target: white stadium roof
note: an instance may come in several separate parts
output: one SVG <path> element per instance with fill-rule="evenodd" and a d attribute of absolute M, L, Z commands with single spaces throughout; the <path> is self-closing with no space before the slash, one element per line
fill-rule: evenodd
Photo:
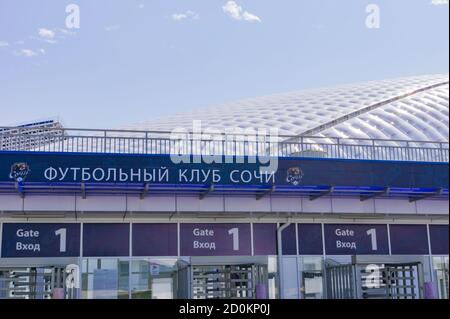
<path fill-rule="evenodd" d="M 122 153 L 143 154 L 208 154 L 246 156 L 265 155 L 361 159 L 448 162 L 449 120 L 449 84 L 448 75 L 428 75 L 389 80 L 368 82 L 254 98 L 193 111 L 129 126 L 121 130 L 78 129 L 74 128 L 47 128 L 37 131 L 32 127 L 0 128 L 0 150 L 22 150 L 64 152 Z M 191 131 L 195 122 L 200 120 L 204 134 L 200 137 L 192 134 L 169 134 L 180 133 L 179 128 L 183 128 L 185 133 Z M 279 128 L 278 138 L 270 132 L 246 131 L 237 132 L 235 128 L 268 129 Z M 217 132 L 229 133 L 224 140 L 222 135 L 214 136 Z M 247 136 L 243 139 L 236 137 L 240 132 Z"/>
<path fill-rule="evenodd" d="M 130 130 L 171 131 L 178 126 L 191 130 L 194 120 L 201 120 L 202 128 L 213 128 L 224 132 L 228 128 L 238 127 L 243 128 L 279 128 L 279 134 L 351 138 L 388 139 L 449 142 L 449 78 L 447 73 L 443 75 L 428 75 L 358 83 L 333 87 L 280 94 L 250 99 L 219 105 L 215 107 L 197 109 L 191 112 L 182 113 L 157 120 L 152 120 L 125 127 Z"/>

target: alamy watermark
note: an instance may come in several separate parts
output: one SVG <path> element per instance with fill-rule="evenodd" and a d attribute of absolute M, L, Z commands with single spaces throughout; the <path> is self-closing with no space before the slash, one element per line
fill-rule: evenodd
<path fill-rule="evenodd" d="M 80 288 L 80 273 L 79 266 L 75 264 L 70 264 L 65 267 L 66 279 L 66 280 L 65 284 L 67 289 L 76 289 Z"/>
<path fill-rule="evenodd" d="M 200 119 L 193 122 L 192 131 L 183 127 L 179 127 L 173 130 L 170 135 L 171 144 L 170 151 L 170 155 L 171 161 L 175 164 L 241 164 L 247 163 L 252 164 L 260 164 L 260 172 L 266 174 L 270 174 L 278 171 L 278 157 L 279 153 L 278 148 L 279 136 L 277 128 L 250 128 L 228 127 L 223 131 L 210 127 L 203 129 Z"/>
<path fill-rule="evenodd" d="M 80 27 L 80 7 L 76 4 L 70 4 L 66 6 L 65 11 L 67 14 L 65 21 L 65 25 L 67 29 L 79 29 Z"/>
<path fill-rule="evenodd" d="M 372 289 L 376 289 L 381 287 L 382 282 L 382 278 L 380 268 L 380 266 L 375 264 L 370 264 L 365 267 L 365 271 L 366 275 L 363 280 L 362 285 L 365 288 Z"/>
<path fill-rule="evenodd" d="M 368 14 L 366 18 L 365 24 L 368 29 L 379 29 L 380 27 L 380 17 L 381 19 L 380 13 L 380 9 L 379 5 L 375 4 L 370 4 L 366 6 L 366 13 Z"/>

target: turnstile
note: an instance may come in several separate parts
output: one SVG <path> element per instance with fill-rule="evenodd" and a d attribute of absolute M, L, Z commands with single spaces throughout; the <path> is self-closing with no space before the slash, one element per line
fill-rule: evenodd
<path fill-rule="evenodd" d="M 363 263 L 341 264 L 328 260 L 325 262 L 326 280 L 326 286 L 327 298 L 332 299 L 419 299 L 423 298 L 423 268 L 421 262 L 385 263 Z"/>
<path fill-rule="evenodd" d="M 357 286 L 361 288 L 357 297 L 364 299 L 422 299 L 421 280 L 422 265 L 419 261 L 414 263 L 391 264 L 373 265 L 357 265 L 357 270 L 360 274 L 359 278 L 360 282 Z"/>
<path fill-rule="evenodd" d="M 449 297 L 449 274 L 448 265 L 447 268 L 441 269 L 436 270 L 436 276 L 438 285 L 439 297 L 441 299 L 448 299 Z"/>
<path fill-rule="evenodd" d="M 193 299 L 208 299 L 212 298 L 219 299 L 225 298 L 228 299 L 255 299 L 257 296 L 257 286 L 267 284 L 267 266 L 254 264 L 240 264 L 236 265 L 192 265 L 192 279 L 191 283 Z"/>
<path fill-rule="evenodd" d="M 62 298 L 73 298 L 72 291 L 65 289 L 66 273 L 64 268 L 54 266 L 56 267 L 27 267 L 5 268 L 0 268 L 0 299 L 49 299 L 54 298 L 55 293 L 59 292 L 61 295 L 57 297 Z"/>
<path fill-rule="evenodd" d="M 354 265 L 350 264 L 339 264 L 329 260 L 325 264 L 325 271 L 327 299 L 355 299 L 356 293 L 356 284 L 355 269 Z"/>

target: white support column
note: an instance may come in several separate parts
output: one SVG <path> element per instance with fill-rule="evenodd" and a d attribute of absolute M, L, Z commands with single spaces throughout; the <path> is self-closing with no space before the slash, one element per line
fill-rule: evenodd
<path fill-rule="evenodd" d="M 279 283 L 280 299 L 284 299 L 284 292 L 283 288 L 284 284 L 283 263 L 282 239 L 282 234 L 283 230 L 284 230 L 291 225 L 291 222 L 287 221 L 286 223 L 279 227 L 278 227 L 277 231 L 278 251 L 278 263 Z"/>
<path fill-rule="evenodd" d="M 127 299 L 131 299 L 132 298 L 131 291 L 131 286 L 132 280 L 131 276 L 132 272 L 132 252 L 133 244 L 132 246 L 133 238 L 133 225 L 132 220 L 129 224 L 129 257 L 128 261 L 129 263 L 128 267 L 129 271 L 128 276 L 128 294 L 129 298 Z"/>
<path fill-rule="evenodd" d="M 251 222 L 250 225 L 251 245 L 251 256 L 254 256 L 254 237 L 253 222 Z"/>
<path fill-rule="evenodd" d="M 429 224 L 427 224 L 427 236 L 428 242 L 429 258 L 430 274 L 430 278 L 433 283 L 434 283 L 435 278 L 434 277 L 433 263 L 432 256 L 431 244 L 430 229 Z"/>
<path fill-rule="evenodd" d="M 388 244 L 388 249 L 390 257 L 392 255 L 391 242 L 390 227 L 390 223 L 387 224 L 387 228 Z"/>

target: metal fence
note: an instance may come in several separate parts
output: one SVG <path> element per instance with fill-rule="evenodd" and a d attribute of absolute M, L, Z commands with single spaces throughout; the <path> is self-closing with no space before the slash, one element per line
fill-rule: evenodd
<path fill-rule="evenodd" d="M 314 136 L 276 136 L 242 135 L 174 133 L 168 132 L 152 131 L 110 130 L 51 128 L 38 130 L 21 127 L 0 127 L 0 151 L 63 152 L 142 154 L 172 154 L 193 155 L 260 156 L 305 157 L 380 160 L 443 162 L 449 162 L 449 142 L 392 140 L 375 139 L 337 138 Z"/>

